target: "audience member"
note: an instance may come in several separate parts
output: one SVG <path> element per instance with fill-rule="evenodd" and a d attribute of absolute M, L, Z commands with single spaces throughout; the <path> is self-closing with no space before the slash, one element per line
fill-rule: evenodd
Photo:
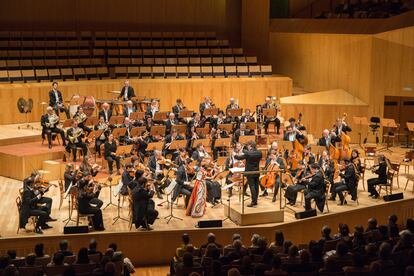
<path fill-rule="evenodd" d="M 86 264 L 90 263 L 89 257 L 88 254 L 88 249 L 84 247 L 79 249 L 76 262 L 78 264 Z"/>
<path fill-rule="evenodd" d="M 64 257 L 65 256 L 72 256 L 73 254 L 73 252 L 69 250 L 68 249 L 68 241 L 66 240 L 62 240 L 59 244 L 60 251 L 59 249 L 58 253 L 62 253 Z"/>
<path fill-rule="evenodd" d="M 389 216 L 388 219 L 388 229 L 389 237 L 391 238 L 395 238 L 399 237 L 399 228 L 397 222 L 398 219 L 396 215 L 392 214 L 394 215 Z"/>
<path fill-rule="evenodd" d="M 382 242 L 380 246 L 379 251 L 379 259 L 375 261 L 370 264 L 370 270 L 372 274 L 377 275 L 381 274 L 382 275 L 387 275 L 386 273 L 389 271 L 391 275 L 391 270 L 394 266 L 394 264 L 392 260 L 391 261 L 391 256 L 392 250 L 390 244 L 386 242 Z"/>
<path fill-rule="evenodd" d="M 35 245 L 34 252 L 37 258 L 47 257 L 51 257 L 49 255 L 45 254 L 44 253 L 44 245 L 43 243 L 39 243 Z"/>

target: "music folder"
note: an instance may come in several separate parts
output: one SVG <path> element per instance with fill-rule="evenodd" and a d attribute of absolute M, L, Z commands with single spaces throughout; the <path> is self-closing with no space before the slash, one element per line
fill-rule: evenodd
<path fill-rule="evenodd" d="M 177 117 L 182 118 L 191 118 L 193 115 L 194 111 L 190 110 L 182 110 L 179 112 L 179 116 Z"/>
<path fill-rule="evenodd" d="M 151 127 L 150 133 L 152 136 L 156 136 L 158 135 L 163 136 L 165 135 L 166 127 L 163 125 L 155 125 Z"/>
<path fill-rule="evenodd" d="M 218 114 L 219 110 L 218 108 L 208 108 L 204 110 L 203 115 L 204 116 L 213 116 Z"/>
<path fill-rule="evenodd" d="M 267 117 L 274 117 L 278 114 L 277 113 L 276 109 L 272 108 L 266 108 L 262 110 L 262 114 Z"/>
<path fill-rule="evenodd" d="M 208 127 L 204 127 L 202 128 L 196 128 L 196 132 L 198 136 L 203 136 L 203 137 L 207 136 L 207 135 L 209 132 L 210 131 Z"/>
<path fill-rule="evenodd" d="M 211 140 L 208 138 L 204 138 L 206 139 L 196 139 L 192 141 L 192 148 L 196 148 L 199 143 L 200 145 L 200 143 L 205 147 L 209 147 L 211 144 Z"/>
<path fill-rule="evenodd" d="M 293 149 L 293 145 L 292 142 L 288 141 L 279 141 L 278 144 L 278 148 L 281 149 L 290 151 Z"/>
<path fill-rule="evenodd" d="M 130 154 L 132 150 L 133 146 L 134 145 L 121 145 L 123 146 L 118 146 L 115 154 L 118 156 L 123 156 L 127 154 Z"/>
<path fill-rule="evenodd" d="M 177 150 L 181 148 L 186 148 L 187 144 L 187 140 L 173 140 L 170 145 L 169 148 L 169 150 Z"/>
<path fill-rule="evenodd" d="M 240 136 L 239 139 L 239 143 L 244 144 L 248 142 L 252 142 L 251 141 L 255 142 L 256 140 L 256 136 L 254 135 L 248 135 L 244 136 Z"/>
<path fill-rule="evenodd" d="M 87 137 L 87 141 L 88 139 L 89 141 L 97 138 L 101 136 L 104 131 L 103 129 L 98 129 L 100 130 L 95 130 L 91 131 Z"/>
<path fill-rule="evenodd" d="M 220 124 L 218 125 L 218 129 L 222 130 L 222 131 L 224 130 L 228 132 L 232 132 L 233 128 L 233 124 L 231 123 L 229 124 Z"/>
<path fill-rule="evenodd" d="M 85 125 L 89 126 L 93 125 L 93 126 L 98 124 L 98 120 L 99 121 L 97 117 L 95 116 L 92 116 L 88 117 L 85 123 Z"/>
<path fill-rule="evenodd" d="M 239 109 L 228 109 L 227 112 L 227 116 L 234 117 L 238 117 L 242 115 L 243 109 L 241 108 L 237 108 Z"/>
<path fill-rule="evenodd" d="M 158 142 L 154 142 L 148 143 L 148 145 L 146 149 L 148 151 L 152 151 L 157 150 L 161 151 L 163 147 L 164 143 L 165 142 L 162 141 Z"/>
<path fill-rule="evenodd" d="M 230 137 L 228 138 L 220 138 L 215 140 L 215 142 L 214 146 L 217 147 L 230 147 L 231 143 L 231 139 Z"/>
<path fill-rule="evenodd" d="M 111 116 L 110 121 L 109 119 L 109 124 L 112 125 L 118 125 L 123 124 L 124 120 L 124 117 L 122 116 Z"/>
<path fill-rule="evenodd" d="M 187 125 L 183 124 L 178 124 L 176 125 L 172 125 L 172 128 L 170 129 L 175 130 L 173 129 L 178 130 L 176 131 L 180 134 L 184 134 L 186 133 Z"/>
<path fill-rule="evenodd" d="M 135 121 L 140 120 L 144 120 L 145 116 L 145 112 L 141 112 L 137 111 L 136 112 L 132 112 L 129 117 L 130 119 Z"/>
<path fill-rule="evenodd" d="M 156 121 L 162 121 L 167 119 L 167 112 L 156 112 L 154 115 L 154 116 L 153 120 Z"/>
<path fill-rule="evenodd" d="M 125 136 L 126 130 L 126 128 L 114 128 L 112 132 L 112 133 L 114 137 L 115 138 L 119 138 L 119 136 Z"/>
<path fill-rule="evenodd" d="M 256 130 L 257 128 L 257 123 L 255 122 L 245 122 L 246 128 L 247 129 L 252 130 Z"/>
<path fill-rule="evenodd" d="M 146 127 L 144 126 L 142 127 L 135 127 L 131 129 L 130 134 L 131 137 L 140 136 L 146 131 Z"/>
<path fill-rule="evenodd" d="M 63 122 L 63 126 L 61 127 L 66 128 L 67 128 L 71 127 L 73 123 L 73 119 L 67 119 Z"/>

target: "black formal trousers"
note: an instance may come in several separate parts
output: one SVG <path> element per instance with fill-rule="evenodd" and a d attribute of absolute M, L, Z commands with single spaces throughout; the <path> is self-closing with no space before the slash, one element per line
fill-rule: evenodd
<path fill-rule="evenodd" d="M 386 182 L 386 180 L 383 180 L 379 178 L 372 178 L 367 180 L 368 192 L 370 192 L 370 195 L 374 195 L 378 196 L 378 193 L 375 187 L 377 185 L 381 184 L 385 184 Z"/>
<path fill-rule="evenodd" d="M 259 191 L 259 175 L 247 175 L 246 177 L 248 185 L 249 185 L 252 200 L 252 204 L 253 203 L 257 204 Z"/>
<path fill-rule="evenodd" d="M 55 127 L 51 128 L 46 128 L 45 130 L 45 134 L 47 138 L 49 146 L 50 145 L 52 144 L 52 133 L 54 133 L 59 134 L 62 140 L 63 145 L 65 146 L 66 143 L 64 131 L 62 129 Z"/>

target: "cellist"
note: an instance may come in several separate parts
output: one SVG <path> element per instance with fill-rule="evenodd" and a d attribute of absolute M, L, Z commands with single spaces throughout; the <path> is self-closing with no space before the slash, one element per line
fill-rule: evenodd
<path fill-rule="evenodd" d="M 263 196 L 265 196 L 269 194 L 267 192 L 265 180 L 268 184 L 272 185 L 273 183 L 273 195 L 272 202 L 275 202 L 281 183 L 280 178 L 278 173 L 274 172 L 266 175 L 262 177 L 260 184 L 264 191 L 262 195 Z M 271 151 L 266 160 L 265 166 L 265 170 L 283 170 L 285 169 L 285 165 L 283 159 L 276 150 L 271 150 Z"/>

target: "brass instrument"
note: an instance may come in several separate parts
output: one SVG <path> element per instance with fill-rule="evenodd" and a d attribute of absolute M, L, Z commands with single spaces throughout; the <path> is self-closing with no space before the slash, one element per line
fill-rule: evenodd
<path fill-rule="evenodd" d="M 46 127 L 48 128 L 52 128 L 56 126 L 56 124 L 58 124 L 60 120 L 60 118 L 54 113 L 48 117 L 48 122 L 46 122 Z"/>
<path fill-rule="evenodd" d="M 81 124 L 85 122 L 87 118 L 87 115 L 84 113 L 80 113 L 82 114 L 78 114 L 74 119 L 79 123 L 77 124 Z"/>
<path fill-rule="evenodd" d="M 78 127 L 79 128 L 74 129 L 74 131 L 72 135 L 73 136 L 68 136 L 69 141 L 72 143 L 76 143 L 77 139 L 83 135 L 83 131 L 82 129 Z"/>
<path fill-rule="evenodd" d="M 276 115 L 273 117 L 268 118 L 273 121 L 274 120 L 278 117 L 277 116 L 279 110 L 279 106 L 277 102 L 276 103 L 276 98 L 274 97 L 272 97 L 272 102 L 270 104 L 269 108 L 271 109 L 275 109 L 276 111 Z"/>

